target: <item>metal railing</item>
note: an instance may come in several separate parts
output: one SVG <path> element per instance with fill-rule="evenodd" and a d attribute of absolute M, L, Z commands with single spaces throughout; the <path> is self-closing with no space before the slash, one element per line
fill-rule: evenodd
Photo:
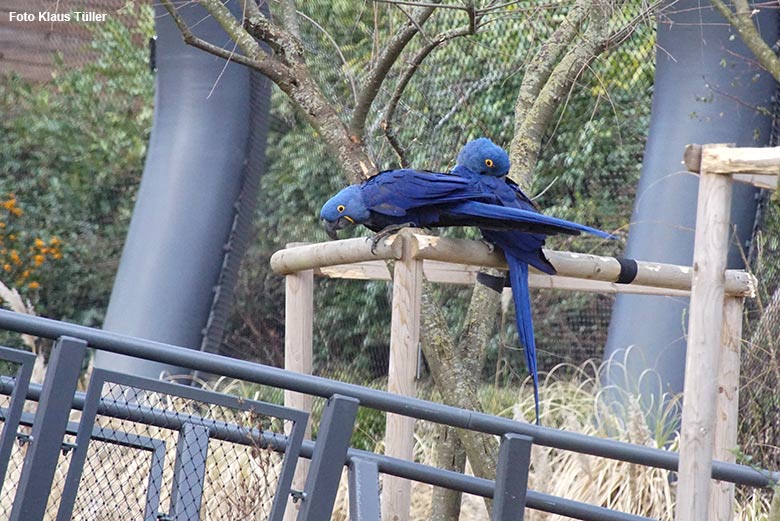
<path fill-rule="evenodd" d="M 51 516 L 56 507 L 58 521 L 70 519 L 79 497 L 97 493 L 91 479 L 99 469 L 84 472 L 84 462 L 90 452 L 90 440 L 107 442 L 129 451 L 175 450 L 173 471 L 162 477 L 159 463 L 147 465 L 145 499 L 126 498 L 126 504 L 139 505 L 138 519 L 231 519 L 200 511 L 206 488 L 220 488 L 219 480 L 235 479 L 224 473 L 226 454 L 234 454 L 235 468 L 257 467 L 257 461 L 264 461 L 253 479 L 266 479 L 270 504 L 263 507 L 268 519 L 280 520 L 290 494 L 302 501 L 299 520 L 329 520 L 344 465 L 349 469 L 351 519 L 379 520 L 378 474 L 383 473 L 494 499 L 493 520 L 522 520 L 525 507 L 585 520 L 640 520 L 645 518 L 526 489 L 531 443 L 675 471 L 679 460 L 677 453 L 532 425 L 358 386 L 76 325 L 0 310 L 0 328 L 56 340 L 43 386 L 28 385 L 33 356 L 3 347 L 0 356 L 18 366 L 17 372 L 0 380 L 0 393 L 10 395 L 0 445 L 0 465 L 9 465 L 3 448 L 17 438 L 19 426 L 33 421 L 9 519 L 29 521 Z M 358 405 L 502 437 L 495 480 L 488 480 L 355 449 L 349 447 Z M 302 440 L 308 414 L 293 409 L 199 389 L 100 370 L 94 371 L 87 394 L 75 392 L 87 345 L 94 348 L 327 398 L 316 442 Z M 745 485 L 767 487 L 778 481 L 780 474 L 717 461 L 713 466 L 712 478 Z M 299 456 L 313 460 L 303 491 L 291 490 L 291 475 Z M 58 484 L 54 477 L 64 449 L 70 458 L 63 482 Z M 34 418 L 22 415 L 19 404 L 26 399 L 39 402 Z M 67 417 L 72 409 L 83 411 L 77 430 Z M 120 467 L 133 459 L 127 454 L 118 459 Z M 228 503 L 236 498 L 213 493 Z M 108 499 L 120 495 L 112 490 Z"/>

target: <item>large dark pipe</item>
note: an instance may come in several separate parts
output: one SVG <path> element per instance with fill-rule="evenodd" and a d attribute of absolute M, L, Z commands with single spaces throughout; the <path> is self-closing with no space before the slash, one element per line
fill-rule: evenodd
<path fill-rule="evenodd" d="M 142 180 L 104 324 L 106 330 L 179 345 L 208 347 L 208 337 L 219 340 L 239 260 L 246 245 L 246 234 L 237 238 L 236 234 L 247 230 L 262 164 L 270 91 L 268 82 L 243 66 L 232 63 L 185 44 L 170 15 L 158 4 L 156 8 L 156 64 L 157 68 L 154 122 Z M 156 378 L 163 372 L 182 373 L 177 367 L 98 351 L 95 366 Z M 202 39 L 223 44 L 230 38 L 202 7 L 194 3 L 180 7 L 180 13 Z M 241 6 L 234 0 L 227 5 L 238 14 Z"/>
<path fill-rule="evenodd" d="M 709 5 L 698 0 L 681 0 L 672 3 L 658 22 L 655 82 L 649 135 L 629 233 L 626 257 L 685 265 L 692 263 L 698 179 L 685 171 L 681 162 L 684 146 L 689 143 L 735 143 L 741 146 L 762 146 L 768 143 L 771 131 L 772 97 L 777 86 L 771 76 L 759 68 L 733 29 Z M 663 392 L 682 392 L 685 360 L 688 299 L 653 296 L 619 295 L 614 305 L 605 355 L 606 359 L 621 362 L 607 371 L 607 380 L 619 387 L 657 399 Z M 732 210 L 732 222 L 736 229 L 728 259 L 728 268 L 741 268 L 749 246 L 756 207 L 756 190 L 749 186 L 735 186 Z M 775 42 L 778 34 L 777 12 L 766 8 L 755 17 L 766 41 Z"/>

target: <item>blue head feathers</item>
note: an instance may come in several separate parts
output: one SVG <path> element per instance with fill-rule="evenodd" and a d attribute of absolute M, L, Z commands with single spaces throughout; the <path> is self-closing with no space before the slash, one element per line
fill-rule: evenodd
<path fill-rule="evenodd" d="M 323 220 L 326 231 L 331 238 L 337 238 L 336 232 L 351 225 L 361 223 L 369 218 L 370 212 L 366 207 L 360 192 L 360 185 L 352 185 L 343 189 L 325 203 L 321 209 L 320 218 Z"/>
<path fill-rule="evenodd" d="M 506 175 L 509 170 L 509 158 L 506 152 L 500 147 L 495 144 L 489 139 L 483 137 L 471 141 L 465 145 L 459 154 L 457 160 L 458 165 L 466 168 L 472 172 L 479 174 L 500 177 Z"/>

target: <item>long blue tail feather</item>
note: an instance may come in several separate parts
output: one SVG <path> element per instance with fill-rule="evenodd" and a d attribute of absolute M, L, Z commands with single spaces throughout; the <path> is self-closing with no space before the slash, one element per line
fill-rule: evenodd
<path fill-rule="evenodd" d="M 528 280 L 528 264 L 519 260 L 509 253 L 505 252 L 510 274 L 510 279 L 515 307 L 518 334 L 524 346 L 527 368 L 532 377 L 535 408 L 536 425 L 540 425 L 539 385 L 536 350 L 531 309 L 531 304 Z"/>

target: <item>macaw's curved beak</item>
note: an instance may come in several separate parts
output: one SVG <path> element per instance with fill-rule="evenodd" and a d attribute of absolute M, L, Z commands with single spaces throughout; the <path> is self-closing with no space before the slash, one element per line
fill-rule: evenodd
<path fill-rule="evenodd" d="M 323 226 L 326 232 L 330 239 L 334 240 L 338 240 L 338 231 L 345 228 L 350 226 L 355 223 L 350 218 L 341 217 L 335 221 L 328 221 L 324 219 L 322 220 Z"/>

